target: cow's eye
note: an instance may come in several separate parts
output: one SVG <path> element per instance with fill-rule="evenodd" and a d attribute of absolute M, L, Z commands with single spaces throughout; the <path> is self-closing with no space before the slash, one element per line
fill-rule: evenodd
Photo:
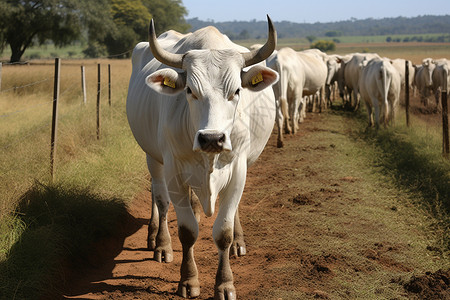
<path fill-rule="evenodd" d="M 240 89 L 237 89 L 234 94 L 230 97 L 229 98 L 230 101 L 236 99 L 238 99 L 240 94 Z"/>
<path fill-rule="evenodd" d="M 193 99 L 197 99 L 197 96 L 193 94 L 191 88 L 189 87 L 187 87 L 186 92 L 189 96 L 190 95 Z"/>

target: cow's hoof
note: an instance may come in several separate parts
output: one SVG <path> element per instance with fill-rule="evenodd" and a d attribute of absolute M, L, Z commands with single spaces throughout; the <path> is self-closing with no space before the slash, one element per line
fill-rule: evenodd
<path fill-rule="evenodd" d="M 154 251 L 154 260 L 156 260 L 158 262 L 162 262 L 169 263 L 173 261 L 173 252 L 171 247 L 169 246 L 167 247 L 157 247 Z"/>
<path fill-rule="evenodd" d="M 229 283 L 223 283 L 218 286 L 216 286 L 214 299 L 217 300 L 236 300 L 236 294 L 234 286 L 232 282 L 227 282 Z"/>
<path fill-rule="evenodd" d="M 246 247 L 244 242 L 243 241 L 241 242 L 233 242 L 230 249 L 230 256 L 235 256 L 239 257 L 247 255 L 246 254 Z"/>
<path fill-rule="evenodd" d="M 177 291 L 177 295 L 178 295 L 184 298 L 189 298 L 198 297 L 200 294 L 200 287 L 199 283 L 197 279 L 192 279 L 194 280 L 187 280 L 179 283 Z"/>
<path fill-rule="evenodd" d="M 277 148 L 282 148 L 284 146 L 284 142 L 282 141 L 278 141 L 277 144 Z"/>

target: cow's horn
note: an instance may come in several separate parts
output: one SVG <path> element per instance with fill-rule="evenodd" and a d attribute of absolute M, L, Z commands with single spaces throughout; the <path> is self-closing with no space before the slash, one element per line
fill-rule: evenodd
<path fill-rule="evenodd" d="M 159 44 L 156 37 L 153 18 L 150 23 L 149 30 L 149 42 L 151 50 L 155 58 L 162 63 L 173 67 L 181 69 L 182 65 L 183 55 L 181 54 L 177 54 L 169 52 L 162 48 Z"/>
<path fill-rule="evenodd" d="M 268 14 L 267 17 L 269 30 L 268 35 L 268 39 L 265 45 L 259 49 L 248 52 L 242 53 L 245 62 L 245 66 L 248 66 L 256 64 L 266 59 L 272 54 L 275 49 L 277 41 L 277 34 L 273 24 Z"/>

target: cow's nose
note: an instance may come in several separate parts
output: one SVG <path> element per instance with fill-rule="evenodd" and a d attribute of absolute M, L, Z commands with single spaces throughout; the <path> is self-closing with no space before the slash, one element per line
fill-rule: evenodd
<path fill-rule="evenodd" d="M 203 151 L 208 152 L 213 152 L 217 153 L 222 151 L 225 141 L 225 134 L 223 133 L 202 133 L 198 134 L 198 141 L 200 146 Z"/>

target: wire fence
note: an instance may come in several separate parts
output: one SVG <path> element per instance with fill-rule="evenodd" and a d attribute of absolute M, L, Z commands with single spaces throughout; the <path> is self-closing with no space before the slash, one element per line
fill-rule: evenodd
<path fill-rule="evenodd" d="M 55 152 L 52 147 L 57 147 L 58 142 L 56 136 L 58 119 L 68 117 L 74 115 L 70 110 L 80 106 L 71 106 L 67 105 L 65 113 L 61 114 L 54 110 L 51 113 L 51 106 L 56 104 L 61 98 L 66 97 L 78 98 L 84 93 L 81 89 L 86 87 L 82 85 L 78 77 L 78 80 L 73 80 L 65 83 L 64 89 L 56 91 L 55 85 L 54 90 L 57 94 L 51 95 L 51 88 L 48 86 L 44 87 L 45 94 L 36 97 L 40 103 L 35 103 L 35 99 L 30 103 L 20 103 L 17 105 L 23 105 L 19 109 L 13 110 L 3 109 L 3 113 L 0 109 L 0 119 L 4 124 L 3 141 L 0 141 L 0 150 L 3 152 L 10 152 L 16 149 L 20 149 L 21 145 L 29 145 L 36 136 L 44 134 L 48 130 L 52 129 L 52 141 L 48 141 L 51 146 L 50 155 L 50 164 L 53 164 Z M 46 77 L 24 84 L 14 86 L 0 91 L 0 95 L 3 99 L 2 103 L 20 102 L 18 96 L 15 92 L 19 90 L 25 90 L 30 89 L 27 93 L 32 95 L 34 90 L 38 85 L 47 82 L 48 85 L 53 78 L 59 85 L 61 70 L 61 65 L 57 66 L 55 61 L 55 73 L 54 77 Z M 108 83 L 100 82 L 101 64 L 97 64 L 99 72 L 96 82 L 98 86 L 95 96 L 100 100 L 100 95 L 108 95 L 108 102 L 111 107 L 111 66 L 109 63 L 107 75 Z M 31 111 L 38 118 L 29 121 L 27 117 Z M 100 122 L 97 122 L 97 138 L 100 139 Z M 17 124 L 23 125 L 18 125 L 19 129 L 11 128 L 10 124 Z M 40 177 L 44 176 L 41 169 L 38 174 L 33 174 Z M 79 101 L 81 106 L 86 106 L 86 102 Z M 85 74 L 83 71 L 81 79 L 85 81 Z M 97 101 L 97 111 L 99 111 L 100 101 Z M 0 83 L 2 76 L 2 69 L 0 66 Z M 53 166 L 50 176 L 54 178 Z M 42 100 L 43 97 L 48 97 L 48 100 Z M 86 110 L 80 114 L 86 115 Z M 27 80 L 23 78 L 18 78 L 22 81 Z M 25 113 L 24 117 L 20 116 L 21 113 Z M 37 149 L 41 145 L 35 145 Z M 4 170 L 6 174 L 10 171 Z"/>

